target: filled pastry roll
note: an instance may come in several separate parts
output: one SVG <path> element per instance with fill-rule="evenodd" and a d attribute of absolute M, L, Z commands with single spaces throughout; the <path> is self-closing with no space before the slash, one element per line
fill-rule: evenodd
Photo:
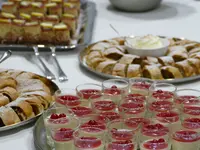
<path fill-rule="evenodd" d="M 8 97 L 9 101 L 12 101 L 16 100 L 19 95 L 19 94 L 16 89 L 15 89 L 11 87 L 4 87 L 6 88 L 0 89 L 0 93 L 7 97 Z"/>
<path fill-rule="evenodd" d="M 141 60 L 141 57 L 140 57 L 136 55 L 128 54 L 124 54 L 126 55 L 123 55 L 119 61 L 119 63 L 126 64 L 140 64 Z"/>
<path fill-rule="evenodd" d="M 200 46 L 200 43 L 194 43 L 196 42 L 192 43 L 186 44 L 184 46 L 189 53 L 192 49 L 193 49 L 199 46 Z"/>
<path fill-rule="evenodd" d="M 142 68 L 146 66 L 156 65 L 156 66 L 160 67 L 162 65 L 159 63 L 155 63 L 151 61 L 149 61 L 145 59 L 143 59 L 141 63 L 141 66 Z"/>
<path fill-rule="evenodd" d="M 196 48 L 191 49 L 189 53 L 188 52 L 189 56 L 192 54 L 200 52 L 200 47 L 196 47 Z"/>
<path fill-rule="evenodd" d="M 163 79 L 163 78 L 160 68 L 156 65 L 149 65 L 148 67 L 148 65 L 144 67 L 143 70 L 143 76 L 147 78 L 154 79 L 159 79 L 157 80 Z"/>
<path fill-rule="evenodd" d="M 137 64 L 130 64 L 129 66 L 128 64 L 127 72 L 127 76 L 128 78 L 137 77 L 141 77 L 142 75 L 141 74 L 142 70 L 141 72 L 141 66 Z"/>
<path fill-rule="evenodd" d="M 24 101 L 28 99 L 25 98 L 18 98 L 18 99 L 6 105 L 12 108 L 16 113 L 20 119 L 21 121 L 26 120 L 35 116 L 35 115 L 31 106 L 28 102 Z"/>
<path fill-rule="evenodd" d="M 116 46 L 119 45 L 118 41 L 111 39 L 109 40 L 105 40 L 102 42 L 107 42 L 111 44 Z"/>
<path fill-rule="evenodd" d="M 7 105 L 10 101 L 9 98 L 1 93 L 0 94 L 0 107 L 3 106 Z"/>
<path fill-rule="evenodd" d="M 117 48 L 111 47 L 113 48 L 109 48 L 103 51 L 103 55 L 108 58 L 116 60 L 120 59 L 124 54 L 119 50 Z"/>
<path fill-rule="evenodd" d="M 169 66 L 167 65 L 173 66 L 175 62 L 174 63 L 174 59 L 170 56 L 163 56 L 158 58 L 159 63 L 163 65 L 164 66 Z"/>
<path fill-rule="evenodd" d="M 171 66 L 164 66 L 162 67 L 161 68 L 161 72 L 163 76 L 165 79 L 178 78 L 182 78 L 183 77 L 181 73 L 178 68 Z"/>
<path fill-rule="evenodd" d="M 200 59 L 194 58 L 191 58 L 187 59 L 189 64 L 192 66 L 195 71 L 196 74 L 199 74 L 200 72 Z"/>
<path fill-rule="evenodd" d="M 91 67 L 95 69 L 98 65 L 100 63 L 106 60 L 104 58 L 96 57 L 90 60 L 87 59 L 86 63 Z"/>
<path fill-rule="evenodd" d="M 112 39 L 116 41 L 120 44 L 118 45 L 124 45 L 125 39 L 125 37 L 119 37 L 118 38 L 114 38 Z"/>
<path fill-rule="evenodd" d="M 44 106 L 43 106 L 41 101 L 38 99 L 36 98 L 38 97 L 34 97 L 30 98 L 26 100 L 25 101 L 29 103 L 31 106 L 35 115 L 37 115 L 43 112 L 44 110 Z"/>
<path fill-rule="evenodd" d="M 188 60 L 184 60 L 184 61 L 177 62 L 175 63 L 175 67 L 177 67 L 184 77 L 189 77 L 195 75 L 195 72 L 193 68 L 189 63 Z"/>
<path fill-rule="evenodd" d="M 87 54 L 86 58 L 88 61 L 94 58 L 99 58 L 97 57 L 101 58 L 102 56 L 101 52 L 99 51 L 90 51 L 89 54 Z"/>
<path fill-rule="evenodd" d="M 158 60 L 158 59 L 159 58 L 149 56 L 145 57 L 145 59 L 146 60 L 151 63 L 155 64 L 159 63 Z"/>
<path fill-rule="evenodd" d="M 126 71 L 127 73 L 126 69 L 127 71 L 127 65 L 125 64 L 124 64 L 119 63 L 115 64 L 112 71 L 112 75 L 117 76 L 126 77 Z"/>
<path fill-rule="evenodd" d="M 16 80 L 11 77 L 0 77 L 0 81 L 1 85 L 0 83 L 0 89 L 1 89 L 7 86 L 14 88 L 16 88 L 17 84 Z"/>
<path fill-rule="evenodd" d="M 22 93 L 23 92 L 32 92 L 39 91 L 43 91 L 50 94 L 51 93 L 49 88 L 41 81 L 37 79 L 20 79 L 22 80 L 18 80 L 18 82 L 17 91 Z"/>
<path fill-rule="evenodd" d="M 176 61 L 181 61 L 187 59 L 188 58 L 187 49 L 186 51 L 185 47 L 181 46 L 172 46 L 174 47 L 170 47 L 167 54 L 168 56 L 172 56 L 175 61 L 178 62 Z"/>
<path fill-rule="evenodd" d="M 11 107 L 6 106 L 4 107 L 0 107 L 0 127 L 1 127 L 14 124 L 20 122 L 20 120 L 17 114 L 16 113 Z"/>
<path fill-rule="evenodd" d="M 196 53 L 190 54 L 189 57 L 192 58 L 196 58 L 200 59 L 200 52 L 198 52 Z"/>
<path fill-rule="evenodd" d="M 99 63 L 97 67 L 96 66 L 96 71 L 108 74 L 112 74 L 112 70 L 114 66 L 117 62 L 117 61 L 108 60 L 106 61 Z"/>

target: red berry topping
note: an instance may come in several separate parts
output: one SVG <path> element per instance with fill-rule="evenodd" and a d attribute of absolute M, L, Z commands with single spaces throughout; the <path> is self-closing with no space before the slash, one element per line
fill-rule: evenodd
<path fill-rule="evenodd" d="M 68 128 L 62 128 L 57 131 L 56 132 L 53 138 L 54 140 L 59 141 L 69 141 L 73 139 L 73 133 L 74 131 L 72 129 Z"/>
<path fill-rule="evenodd" d="M 161 138 L 162 139 L 157 139 L 149 140 L 143 144 L 144 147 L 150 150 L 158 150 L 165 149 L 169 146 L 168 145 L 165 141 L 165 140 Z"/>
<path fill-rule="evenodd" d="M 59 118 L 63 118 L 66 117 L 66 114 L 62 113 L 60 115 L 59 113 Z"/>
<path fill-rule="evenodd" d="M 98 139 L 94 137 L 82 137 L 79 139 L 75 140 L 75 146 L 79 148 L 87 149 L 91 149 L 99 147 L 101 144 L 101 140 Z"/>
<path fill-rule="evenodd" d="M 170 111 L 171 112 L 163 112 L 159 113 L 156 115 L 158 120 L 162 122 L 167 123 L 177 122 L 179 119 L 179 117 L 178 113 Z"/>
<path fill-rule="evenodd" d="M 148 90 L 150 88 L 151 84 L 147 82 L 136 82 L 138 83 L 134 83 L 132 86 L 136 88 L 143 89 L 147 89 Z"/>
<path fill-rule="evenodd" d="M 116 108 L 116 104 L 114 102 L 110 101 L 105 101 L 101 100 L 103 101 L 98 101 L 94 103 L 94 107 L 99 110 L 104 111 L 108 111 L 112 110 Z"/>
<path fill-rule="evenodd" d="M 194 104 L 199 103 L 199 101 L 198 97 L 194 96 L 190 96 L 184 95 L 186 96 L 180 96 L 176 98 L 175 102 L 178 104 Z"/>
<path fill-rule="evenodd" d="M 106 122 L 112 121 L 118 119 L 122 118 L 121 117 L 118 113 L 114 112 L 101 112 L 98 118 L 99 121 Z"/>
<path fill-rule="evenodd" d="M 101 90 L 93 89 L 83 89 L 85 90 L 80 90 L 80 91 L 82 94 L 84 99 L 89 99 L 91 96 L 102 93 L 99 91 Z"/>
<path fill-rule="evenodd" d="M 152 96 L 157 99 L 162 100 L 167 100 L 168 99 L 173 98 L 174 94 L 171 92 L 167 91 L 157 90 L 158 91 L 153 92 Z"/>
<path fill-rule="evenodd" d="M 59 117 L 59 115 L 57 114 L 53 114 L 55 113 L 51 114 L 50 119 L 58 119 Z"/>
<path fill-rule="evenodd" d="M 132 131 L 127 129 L 128 130 L 120 129 L 113 129 L 111 130 L 112 138 L 113 138 L 117 140 L 131 140 L 133 137 L 134 136 Z"/>
<path fill-rule="evenodd" d="M 131 140 L 127 140 L 125 141 L 115 141 L 108 145 L 107 150 L 134 150 L 134 145 Z"/>
<path fill-rule="evenodd" d="M 163 126 L 164 125 L 158 124 L 152 124 L 154 125 L 151 124 L 149 125 L 143 126 L 142 131 L 143 134 L 145 135 L 154 137 L 159 136 L 163 136 L 169 133 L 169 129 L 168 128 Z"/>
<path fill-rule="evenodd" d="M 85 107 L 81 106 L 79 106 L 75 107 L 71 108 L 71 109 L 75 115 L 77 115 L 79 117 L 87 115 L 92 113 L 92 109 L 90 108 Z"/>
<path fill-rule="evenodd" d="M 95 120 L 91 120 L 87 123 L 90 125 L 98 125 L 98 121 L 97 123 Z"/>
<path fill-rule="evenodd" d="M 195 116 L 199 116 L 200 114 L 200 107 L 198 106 L 186 106 L 188 105 L 184 106 L 184 112 L 185 114 L 189 114 Z"/>
<path fill-rule="evenodd" d="M 120 105 L 119 110 L 121 112 L 123 112 L 129 114 L 135 114 L 140 113 L 145 111 L 145 108 L 143 104 L 133 103 L 135 102 L 132 102 L 128 103 L 124 103 Z"/>
<path fill-rule="evenodd" d="M 72 95 L 62 95 L 64 96 L 60 96 L 56 101 L 61 104 L 69 106 L 75 106 L 80 104 L 80 100 L 79 102 L 80 98 L 79 97 Z"/>
<path fill-rule="evenodd" d="M 112 85 L 114 86 L 110 87 L 116 89 L 118 87 L 116 85 Z"/>
<path fill-rule="evenodd" d="M 173 134 L 173 139 L 181 142 L 192 142 L 200 140 L 200 137 L 198 133 L 194 131 L 188 131 L 190 130 L 186 131 L 182 130 L 184 131 L 178 131 Z"/>
<path fill-rule="evenodd" d="M 132 127 L 135 128 L 139 126 L 140 125 L 146 125 L 150 124 L 150 120 L 145 118 L 130 118 L 126 119 L 125 123 L 128 127 Z"/>
<path fill-rule="evenodd" d="M 155 101 L 157 102 L 153 102 L 149 105 L 149 109 L 152 111 L 161 112 L 170 111 L 173 107 L 173 103 L 169 101 Z"/>
<path fill-rule="evenodd" d="M 146 99 L 145 96 L 138 94 L 130 94 L 126 96 L 125 99 L 125 100 L 139 103 L 143 103 L 145 100 Z"/>
<path fill-rule="evenodd" d="M 104 91 L 106 94 L 117 95 L 121 94 L 123 91 L 121 89 L 115 88 L 111 88 L 109 89 L 105 89 Z"/>
<path fill-rule="evenodd" d="M 106 129 L 106 125 L 104 123 L 98 122 L 94 120 L 91 120 L 81 125 L 81 129 L 85 130 L 83 131 L 92 132 L 101 132 L 101 131 Z"/>
<path fill-rule="evenodd" d="M 183 125 L 185 128 L 192 129 L 196 129 L 200 128 L 200 119 L 198 118 L 188 118 L 183 121 Z"/>

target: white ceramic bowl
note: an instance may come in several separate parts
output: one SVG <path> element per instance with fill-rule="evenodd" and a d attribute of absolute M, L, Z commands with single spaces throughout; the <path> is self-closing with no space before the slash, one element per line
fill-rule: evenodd
<path fill-rule="evenodd" d="M 166 38 L 160 38 L 161 41 L 163 45 L 163 47 L 151 49 L 143 49 L 135 48 L 131 46 L 130 46 L 129 42 L 130 43 L 131 38 L 135 38 L 133 37 L 126 37 L 125 44 L 126 48 L 128 52 L 129 53 L 135 55 L 137 55 L 143 57 L 148 56 L 157 57 L 164 56 L 167 52 L 168 48 L 170 44 L 170 41 Z"/>

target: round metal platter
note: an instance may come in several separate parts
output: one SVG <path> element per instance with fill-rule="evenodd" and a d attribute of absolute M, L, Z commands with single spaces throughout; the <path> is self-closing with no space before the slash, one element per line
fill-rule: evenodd
<path fill-rule="evenodd" d="M 2 127 L 0 127 L 0 132 L 6 131 L 9 130 L 20 127 L 33 122 L 36 121 L 37 118 L 41 115 L 43 114 L 41 113 L 37 115 L 32 118 L 22 121 L 18 123 Z M 42 76 L 36 74 L 36 78 L 33 79 L 37 79 L 37 77 L 41 79 L 40 80 L 44 81 L 46 85 L 50 88 L 52 95 L 59 89 L 57 85 L 52 81 Z M 53 103 L 49 106 L 50 108 L 53 104 Z"/>
<path fill-rule="evenodd" d="M 42 117 L 40 117 L 37 121 L 34 127 L 33 134 L 35 147 L 39 150 L 51 150 L 51 148 L 47 143 L 46 137 L 46 133 L 44 125 L 44 122 Z"/>
<path fill-rule="evenodd" d="M 94 74 L 95 74 L 103 78 L 109 79 L 111 78 L 122 79 L 129 80 L 129 78 L 119 77 L 121 76 L 115 76 L 108 74 L 102 73 L 97 71 L 92 68 L 89 67 L 86 63 L 86 58 L 85 60 L 86 55 L 89 50 L 87 47 L 81 51 L 80 52 L 78 58 L 81 66 Z M 181 83 L 188 82 L 194 80 L 200 79 L 200 75 L 195 75 L 197 76 L 186 77 L 178 79 L 179 78 L 173 79 L 168 79 L 158 80 L 154 80 L 157 82 L 174 83 Z M 177 38 L 175 39 L 179 39 L 183 40 L 185 38 Z M 163 37 L 165 36 L 161 36 L 159 37 Z M 89 44 L 88 48 L 90 46 Z M 92 43 L 91 45 L 93 45 Z"/>

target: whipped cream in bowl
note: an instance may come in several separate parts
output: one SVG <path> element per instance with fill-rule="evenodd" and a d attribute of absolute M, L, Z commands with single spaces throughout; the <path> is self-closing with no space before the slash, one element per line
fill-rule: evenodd
<path fill-rule="evenodd" d="M 144 36 L 129 36 L 125 38 L 125 45 L 127 49 L 130 54 L 138 55 L 142 57 L 149 56 L 155 57 L 164 56 L 166 53 L 168 49 L 169 44 L 170 46 L 170 41 L 166 38 L 162 38 L 158 36 L 148 35 Z"/>

